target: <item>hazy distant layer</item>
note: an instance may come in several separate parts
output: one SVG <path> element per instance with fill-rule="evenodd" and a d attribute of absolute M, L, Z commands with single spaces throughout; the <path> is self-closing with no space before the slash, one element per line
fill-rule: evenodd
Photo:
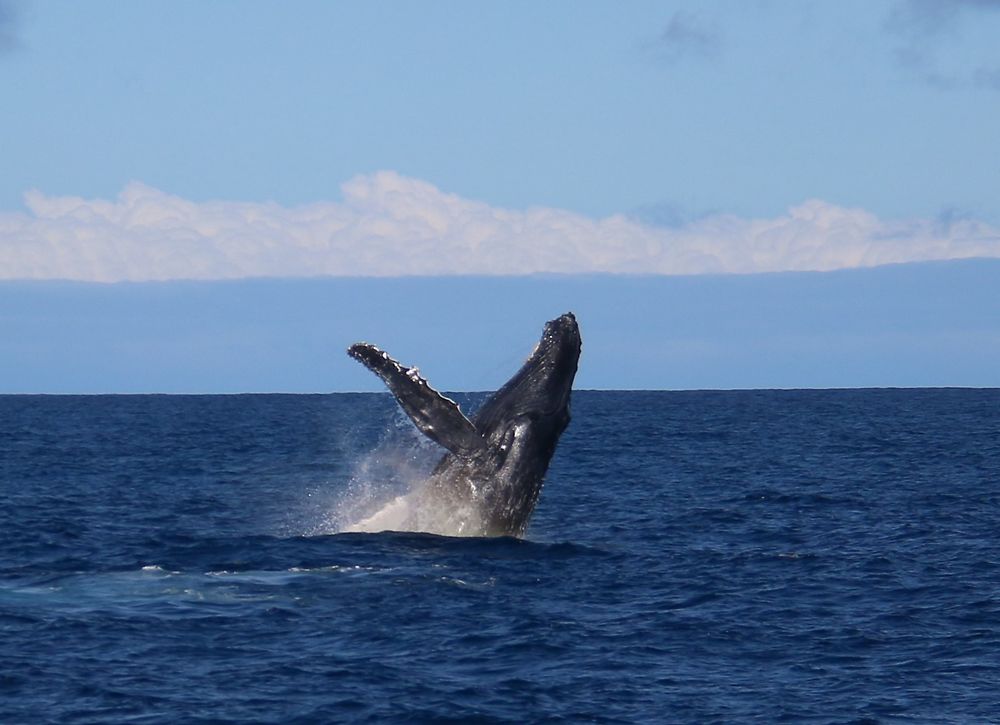
<path fill-rule="evenodd" d="M 0 282 L 0 392 L 230 392 L 379 390 L 378 381 L 343 353 L 349 344 L 362 339 L 377 343 L 406 364 L 417 365 L 433 384 L 445 390 L 491 390 L 508 378 L 533 348 L 544 321 L 570 309 L 579 315 L 584 344 L 578 388 L 707 388 L 1000 385 L 1000 260 L 970 260 L 962 262 L 915 264 L 840 272 L 686 277 L 593 275 L 517 277 L 348 278 L 104 284 L 61 282 Z"/>

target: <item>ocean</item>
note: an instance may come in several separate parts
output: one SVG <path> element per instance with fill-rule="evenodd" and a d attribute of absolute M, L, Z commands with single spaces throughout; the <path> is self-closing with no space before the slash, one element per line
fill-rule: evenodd
<path fill-rule="evenodd" d="M 866 389 L 573 393 L 572 421 L 557 450 L 525 538 L 456 538 L 417 533 L 339 533 L 356 517 L 420 480 L 441 452 L 417 434 L 388 394 L 184 396 L 0 396 L 0 723 L 394 723 L 1000 723 L 1000 389 Z M 464 395 L 462 408 L 473 408 L 483 396 Z"/>

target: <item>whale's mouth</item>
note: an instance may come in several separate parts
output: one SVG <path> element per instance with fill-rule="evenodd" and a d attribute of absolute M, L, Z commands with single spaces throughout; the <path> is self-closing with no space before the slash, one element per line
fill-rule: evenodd
<path fill-rule="evenodd" d="M 567 313 L 546 323 L 541 338 L 528 360 L 528 364 L 534 363 L 540 365 L 554 366 L 572 364 L 574 368 L 581 349 L 581 341 L 578 324 L 575 317 L 572 313 Z"/>
<path fill-rule="evenodd" d="M 580 340 L 579 328 L 574 313 L 568 312 L 555 319 L 547 322 L 545 326 L 540 344 L 553 344 L 562 345 L 575 343 L 579 348 Z"/>

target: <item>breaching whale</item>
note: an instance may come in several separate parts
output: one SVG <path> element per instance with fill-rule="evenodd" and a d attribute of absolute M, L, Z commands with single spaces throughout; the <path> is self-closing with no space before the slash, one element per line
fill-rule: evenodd
<path fill-rule="evenodd" d="M 469 420 L 455 402 L 433 389 L 415 368 L 406 368 L 374 345 L 357 342 L 347 352 L 380 377 L 419 431 L 448 450 L 425 483 L 408 495 L 398 499 L 351 529 L 369 531 L 392 529 L 470 536 L 522 536 L 540 493 L 544 477 L 559 438 L 570 421 L 570 394 L 582 347 L 577 321 L 571 312 L 546 323 L 540 341 L 519 371 L 487 400 Z"/>

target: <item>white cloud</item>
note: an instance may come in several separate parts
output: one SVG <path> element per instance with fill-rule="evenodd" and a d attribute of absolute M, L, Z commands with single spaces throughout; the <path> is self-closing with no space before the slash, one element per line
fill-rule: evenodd
<path fill-rule="evenodd" d="M 265 276 L 364 276 L 563 273 L 644 273 L 667 274 L 740 273 L 803 270 L 830 270 L 915 261 L 1000 256 L 1000 229 L 966 218 L 943 223 L 933 220 L 882 221 L 871 213 L 810 200 L 773 219 L 747 219 L 729 215 L 715 215 L 681 227 L 665 228 L 648 225 L 622 215 L 595 220 L 562 209 L 508 210 L 445 193 L 428 183 L 389 172 L 354 177 L 342 187 L 343 199 L 289 208 L 272 203 L 192 202 L 133 182 L 114 201 L 48 196 L 36 191 L 26 194 L 27 213 L 0 213 L 0 279 L 66 279 L 98 281 L 235 278 Z"/>

